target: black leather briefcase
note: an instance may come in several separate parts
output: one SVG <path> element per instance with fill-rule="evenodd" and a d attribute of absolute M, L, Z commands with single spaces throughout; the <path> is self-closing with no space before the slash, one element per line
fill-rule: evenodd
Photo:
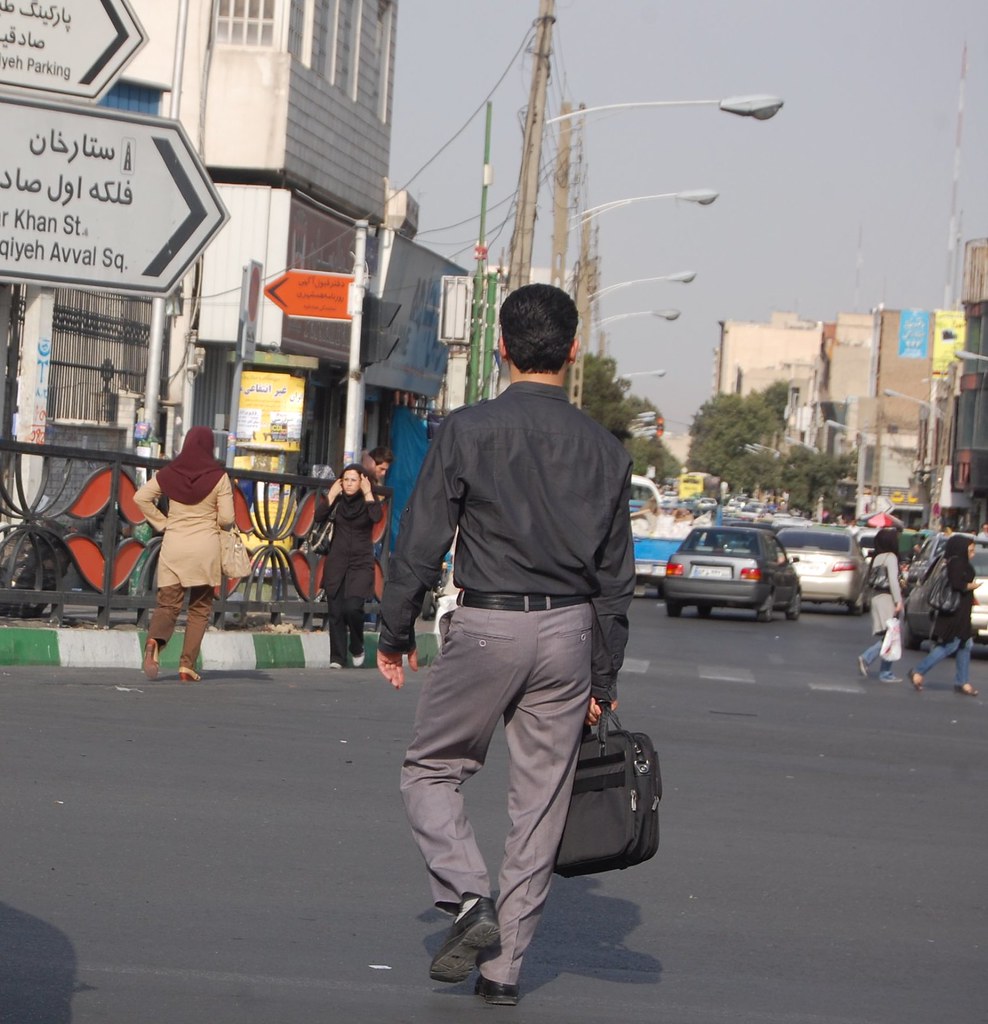
<path fill-rule="evenodd" d="M 605 708 L 596 729 L 587 729 L 582 742 L 568 815 L 556 861 L 555 872 L 566 877 L 626 868 L 650 859 L 657 851 L 659 840 L 659 805 L 662 787 L 658 758 L 652 740 L 645 733 L 630 733 L 623 729 L 615 713 Z"/>

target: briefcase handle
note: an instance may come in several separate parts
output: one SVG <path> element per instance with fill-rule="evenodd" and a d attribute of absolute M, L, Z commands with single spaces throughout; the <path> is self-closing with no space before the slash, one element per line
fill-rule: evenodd
<path fill-rule="evenodd" d="M 613 710 L 609 701 L 597 701 L 601 709 L 601 714 L 597 725 L 591 729 L 596 731 L 597 738 L 602 750 L 606 745 L 607 737 L 611 729 L 621 730 L 622 726 L 616 714 Z"/>

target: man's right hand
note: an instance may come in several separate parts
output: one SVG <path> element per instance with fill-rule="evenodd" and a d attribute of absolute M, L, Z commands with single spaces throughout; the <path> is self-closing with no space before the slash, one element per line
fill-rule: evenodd
<path fill-rule="evenodd" d="M 388 680 L 395 689 L 400 689 L 404 684 L 403 654 L 399 652 L 387 652 L 377 649 L 377 667 L 386 680 Z M 418 670 L 417 650 L 413 650 L 407 654 L 409 667 L 413 672 Z"/>
<path fill-rule="evenodd" d="M 602 712 L 601 706 L 595 698 L 591 697 L 587 714 L 585 718 L 585 724 L 592 727 L 598 723 Z M 616 710 L 618 703 L 616 700 L 610 703 L 611 710 Z"/>

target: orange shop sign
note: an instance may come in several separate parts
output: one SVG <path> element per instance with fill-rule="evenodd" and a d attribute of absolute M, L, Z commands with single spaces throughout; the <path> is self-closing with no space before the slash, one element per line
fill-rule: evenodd
<path fill-rule="evenodd" d="M 286 316 L 298 318 L 348 321 L 352 319 L 349 306 L 350 288 L 354 280 L 352 275 L 302 270 L 289 270 L 265 288 L 265 296 L 279 307 Z"/>

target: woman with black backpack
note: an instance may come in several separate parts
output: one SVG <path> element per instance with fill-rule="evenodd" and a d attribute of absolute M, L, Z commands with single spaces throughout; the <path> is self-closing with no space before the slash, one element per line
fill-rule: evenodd
<path fill-rule="evenodd" d="M 893 527 L 887 527 L 878 531 L 875 538 L 875 545 L 867 582 L 870 594 L 872 634 L 876 637 L 876 641 L 858 657 L 858 664 L 861 675 L 867 677 L 869 666 L 880 654 L 888 622 L 902 611 L 903 603 L 899 584 L 898 531 Z M 892 662 L 882 658 L 880 662 L 879 679 L 884 682 L 902 682 L 892 671 Z"/>
<path fill-rule="evenodd" d="M 910 681 L 917 692 L 922 690 L 925 676 L 932 667 L 952 654 L 956 654 L 954 692 L 960 695 L 976 697 L 979 692 L 968 682 L 973 636 L 970 618 L 973 605 L 973 592 L 978 586 L 971 560 L 975 550 L 974 540 L 965 535 L 952 535 L 947 541 L 944 552 L 947 579 L 952 591 L 957 593 L 956 607 L 952 612 L 936 611 L 932 632 L 935 643 L 929 653 L 909 674 Z"/>

